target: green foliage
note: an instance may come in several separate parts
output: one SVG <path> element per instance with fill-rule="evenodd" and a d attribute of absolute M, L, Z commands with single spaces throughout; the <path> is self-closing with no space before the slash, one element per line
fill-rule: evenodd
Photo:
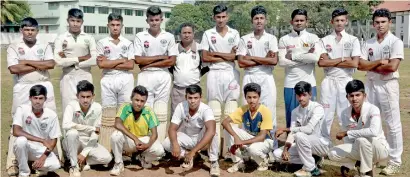
<path fill-rule="evenodd" d="M 27 1 L 19 1 L 5 0 L 1 0 L 1 23 L 17 23 L 26 17 L 31 16 L 31 12 L 29 4 L 28 5 Z"/>

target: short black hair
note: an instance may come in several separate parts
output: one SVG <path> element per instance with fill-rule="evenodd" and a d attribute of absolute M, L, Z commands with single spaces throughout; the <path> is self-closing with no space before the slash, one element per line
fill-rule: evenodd
<path fill-rule="evenodd" d="M 292 12 L 291 17 L 292 21 L 296 15 L 304 15 L 306 17 L 306 21 L 308 19 L 308 15 L 306 10 L 304 9 L 296 9 Z"/>
<path fill-rule="evenodd" d="M 27 17 L 23 19 L 20 24 L 20 28 L 29 27 L 33 27 L 38 28 L 38 24 L 37 20 L 31 17 Z"/>
<path fill-rule="evenodd" d="M 193 84 L 194 85 L 189 85 L 186 89 L 186 95 L 188 94 L 192 94 L 190 95 L 194 94 L 199 93 L 200 96 L 202 96 L 202 90 L 200 86 Z"/>
<path fill-rule="evenodd" d="M 228 8 L 227 6 L 223 4 L 218 4 L 220 5 L 216 5 L 213 9 L 213 14 L 214 16 L 221 13 L 225 12 L 229 9 Z"/>
<path fill-rule="evenodd" d="M 148 91 L 144 86 L 140 85 L 139 85 L 135 87 L 132 92 L 131 99 L 136 95 L 134 94 L 138 94 L 142 96 L 146 96 L 148 99 Z"/>
<path fill-rule="evenodd" d="M 68 18 L 72 18 L 72 17 L 80 19 L 83 19 L 84 15 L 82 11 L 83 10 L 81 10 L 77 8 L 71 8 L 68 12 Z"/>
<path fill-rule="evenodd" d="M 94 85 L 90 82 L 86 80 L 81 80 L 83 81 L 78 82 L 77 87 L 77 94 L 81 93 L 79 92 L 84 92 L 91 91 L 92 94 L 94 94 Z"/>
<path fill-rule="evenodd" d="M 359 80 L 355 79 L 353 80 L 348 82 L 346 85 L 345 89 L 347 94 L 349 94 L 355 92 L 360 92 L 365 93 L 365 87 L 363 82 Z"/>
<path fill-rule="evenodd" d="M 179 28 L 179 32 L 180 34 L 182 32 L 182 28 L 187 27 L 191 27 L 191 28 L 194 33 L 195 29 L 195 25 L 191 23 L 187 22 L 186 23 L 182 23 Z"/>
<path fill-rule="evenodd" d="M 374 22 L 375 17 L 384 17 L 388 18 L 389 22 L 391 19 L 391 13 L 388 9 L 384 8 L 380 8 L 382 9 L 377 9 L 373 14 L 372 19 Z"/>
<path fill-rule="evenodd" d="M 29 97 L 44 95 L 46 98 L 47 96 L 47 90 L 45 86 L 41 85 L 35 85 L 31 87 L 29 91 Z"/>
<path fill-rule="evenodd" d="M 260 97 L 261 93 L 261 88 L 259 84 L 255 83 L 249 83 L 245 85 L 243 90 L 244 90 L 245 97 L 247 93 L 250 92 L 256 92 Z"/>
<path fill-rule="evenodd" d="M 343 8 L 337 8 L 339 9 L 335 9 L 332 13 L 332 19 L 333 19 L 338 16 L 341 16 L 346 15 L 347 16 L 348 15 L 348 11 Z"/>
<path fill-rule="evenodd" d="M 123 22 L 123 18 L 120 14 L 116 13 L 110 13 L 108 17 L 108 22 L 110 22 L 114 20 L 117 20 L 121 22 L 122 23 Z"/>
<path fill-rule="evenodd" d="M 259 14 L 263 14 L 265 16 L 267 15 L 267 11 L 266 10 L 263 6 L 259 5 L 254 7 L 253 7 L 251 11 L 251 19 L 253 19 L 253 17 Z"/>
<path fill-rule="evenodd" d="M 154 6 L 156 5 L 148 7 L 146 14 L 146 17 L 152 16 L 161 15 L 162 18 L 162 11 L 160 7 L 158 6 Z"/>
<path fill-rule="evenodd" d="M 300 95 L 304 93 L 308 93 L 311 94 L 312 88 L 311 84 L 307 82 L 303 81 L 298 82 L 295 86 L 294 89 L 296 95 Z"/>

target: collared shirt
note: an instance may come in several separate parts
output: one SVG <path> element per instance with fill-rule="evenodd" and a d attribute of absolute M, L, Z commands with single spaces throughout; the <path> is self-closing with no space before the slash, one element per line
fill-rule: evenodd
<path fill-rule="evenodd" d="M 101 126 L 102 110 L 102 108 L 100 104 L 96 102 L 94 102 L 91 104 L 89 109 L 86 114 L 82 112 L 80 105 L 80 103 L 76 100 L 71 102 L 70 102 L 65 109 L 63 120 L 63 126 L 62 124 L 63 129 L 67 131 L 71 129 L 75 129 L 79 131 L 79 136 L 85 136 L 89 137 L 96 129 L 96 128 Z"/>
<path fill-rule="evenodd" d="M 362 48 L 362 52 L 361 58 L 365 60 L 373 61 L 381 59 L 394 59 L 396 58 L 402 60 L 404 59 L 404 48 L 403 41 L 398 38 L 389 31 L 382 42 L 380 44 L 377 40 L 377 35 L 374 37 L 366 41 Z M 366 75 L 369 80 L 384 80 L 399 79 L 399 72 L 398 70 L 385 75 L 380 74 L 370 71 L 368 71 Z"/>
<path fill-rule="evenodd" d="M 217 32 L 216 27 L 210 29 L 204 32 L 201 43 L 201 50 L 204 50 L 212 52 L 229 53 L 231 53 L 231 51 L 234 46 L 238 46 L 240 40 L 240 36 L 238 31 L 227 26 L 229 31 L 225 34 L 224 38 Z M 236 67 L 234 62 L 223 61 L 225 62 L 205 63 L 203 64 L 209 65 L 210 70 L 232 70 Z"/>
<path fill-rule="evenodd" d="M 360 48 L 360 44 L 358 38 L 347 33 L 346 33 L 344 29 L 341 33 L 342 37 L 340 41 L 336 41 L 337 35 L 335 31 L 329 35 L 321 39 L 321 43 L 322 47 L 321 48 L 326 50 L 322 50 L 322 53 L 327 53 L 330 59 L 342 58 L 343 57 L 360 57 L 361 53 Z M 324 70 L 326 76 L 339 77 L 351 77 L 355 70 L 355 68 L 349 68 L 329 67 L 325 67 Z"/>
<path fill-rule="evenodd" d="M 25 60 L 40 61 L 53 60 L 53 55 L 51 45 L 40 42 L 42 41 L 37 40 L 35 44 L 31 48 L 26 45 L 22 38 L 16 42 L 10 45 L 7 50 L 7 67 L 19 64 L 19 60 Z M 48 70 L 44 71 L 34 71 L 29 73 L 23 74 L 14 74 L 14 83 L 21 82 L 25 82 L 32 83 L 49 80 L 50 76 Z"/>
<path fill-rule="evenodd" d="M 181 44 L 177 44 L 179 53 L 176 58 L 176 63 L 174 67 L 174 73 L 173 71 L 174 80 L 174 84 L 180 87 L 186 87 L 192 84 L 196 84 L 200 82 L 200 68 L 199 70 L 200 62 L 200 58 L 199 54 L 198 49 L 199 44 L 193 41 L 193 42 L 190 49 L 186 51 L 185 48 L 183 48 Z"/>
<path fill-rule="evenodd" d="M 264 105 L 260 104 L 260 105 L 255 114 L 252 116 L 248 105 L 245 105 L 238 108 L 232 113 L 229 116 L 235 124 L 242 124 L 243 129 L 247 131 L 250 135 L 257 136 L 260 131 L 263 130 L 268 130 L 268 135 L 267 133 L 266 139 L 273 139 L 274 137 L 274 132 L 270 132 L 273 128 L 272 114 L 270 110 Z"/>
<path fill-rule="evenodd" d="M 97 42 L 97 54 L 105 56 L 109 60 L 115 60 L 119 59 L 126 58 L 129 60 L 133 60 L 135 59 L 134 54 L 134 48 L 133 43 L 129 40 L 120 35 L 118 38 L 120 40 L 118 44 L 115 44 L 111 41 L 115 40 L 110 36 L 106 37 L 102 39 Z M 111 69 L 103 69 L 103 75 L 108 74 L 112 75 L 115 74 L 126 73 L 130 71 L 128 71 Z"/>
<path fill-rule="evenodd" d="M 318 36 L 314 34 L 310 33 L 305 30 L 299 32 L 299 35 L 296 31 L 292 30 L 292 32 L 280 38 L 279 43 L 279 65 L 285 68 L 285 75 L 284 88 L 293 88 L 300 81 L 304 81 L 309 83 L 313 86 L 316 86 L 315 71 L 315 65 L 318 60 L 320 56 L 319 51 L 315 49 L 319 40 Z M 292 60 L 284 58 L 289 51 L 292 55 Z M 308 51 L 314 51 L 312 53 Z"/>
<path fill-rule="evenodd" d="M 265 58 L 267 54 L 270 50 L 273 52 L 278 52 L 278 42 L 276 37 L 275 36 L 264 31 L 260 38 L 258 39 L 255 37 L 254 32 L 248 34 L 242 37 L 239 43 L 238 48 L 236 55 L 249 56 L 253 56 Z M 274 65 L 258 65 L 260 66 L 256 66 L 245 68 L 245 73 L 248 74 L 272 74 L 273 66 Z"/>
<path fill-rule="evenodd" d="M 135 56 L 158 56 L 162 55 L 169 56 L 176 56 L 178 55 L 178 51 L 174 36 L 170 33 L 163 30 L 159 33 L 157 37 L 152 36 L 148 31 L 144 31 L 137 33 L 134 42 Z M 167 70 L 167 68 L 152 67 L 144 69 L 153 71 L 158 70 Z"/>
<path fill-rule="evenodd" d="M 192 116 L 189 113 L 189 106 L 187 101 L 182 101 L 184 102 L 179 103 L 176 108 L 171 120 L 171 123 L 178 125 L 179 127 L 178 131 L 184 132 L 188 135 L 193 137 L 197 137 L 203 128 L 205 128 L 205 124 L 206 122 L 211 120 L 215 120 L 214 115 L 211 108 L 207 105 L 206 104 L 201 102 L 198 109 L 196 113 Z"/>
<path fill-rule="evenodd" d="M 62 34 L 57 37 L 54 43 L 55 48 L 54 51 L 54 57 L 57 65 L 63 67 L 70 67 L 74 66 L 76 69 L 83 68 L 90 70 L 91 66 L 95 66 L 96 64 L 97 51 L 96 50 L 96 43 L 94 37 L 81 31 L 81 33 L 75 38 L 71 33 L 67 32 Z M 84 56 L 88 54 L 91 54 L 91 58 L 85 61 L 79 62 L 78 57 Z M 61 58 L 58 52 L 64 52 L 66 58 Z"/>
<path fill-rule="evenodd" d="M 13 125 L 17 125 L 21 127 L 26 132 L 31 135 L 44 139 L 55 139 L 60 137 L 61 133 L 60 129 L 59 122 L 57 115 L 54 111 L 48 108 L 43 108 L 43 113 L 40 118 L 37 118 L 32 111 L 32 107 L 29 103 L 25 105 L 22 105 L 18 107 L 14 115 L 13 120 Z"/>
<path fill-rule="evenodd" d="M 124 103 L 120 108 L 117 113 L 117 117 L 118 117 L 122 120 L 125 127 L 134 135 L 139 138 L 139 137 L 150 136 L 151 134 L 151 129 L 155 127 L 159 126 L 159 122 L 155 114 L 151 108 L 147 106 L 143 106 L 145 107 L 140 111 L 142 111 L 140 116 L 136 119 L 135 119 L 133 111 L 132 104 L 130 103 Z"/>

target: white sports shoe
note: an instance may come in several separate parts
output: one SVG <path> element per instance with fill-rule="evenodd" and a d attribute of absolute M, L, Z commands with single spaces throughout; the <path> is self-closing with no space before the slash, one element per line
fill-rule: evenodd
<path fill-rule="evenodd" d="M 233 173 L 239 171 L 241 169 L 242 171 L 245 167 L 244 161 L 243 160 L 239 160 L 241 161 L 236 162 L 233 166 L 227 169 L 227 170 L 229 173 Z"/>
<path fill-rule="evenodd" d="M 78 167 L 70 167 L 69 173 L 70 177 L 81 177 L 81 174 Z"/>
<path fill-rule="evenodd" d="M 386 176 L 391 176 L 396 174 L 399 173 L 400 167 L 399 165 L 395 165 L 390 163 L 383 169 L 382 168 L 381 174 L 388 175 Z"/>
<path fill-rule="evenodd" d="M 119 176 L 121 173 L 122 172 L 124 171 L 124 164 L 122 163 L 116 163 L 113 168 L 110 172 L 111 175 L 115 176 Z"/>

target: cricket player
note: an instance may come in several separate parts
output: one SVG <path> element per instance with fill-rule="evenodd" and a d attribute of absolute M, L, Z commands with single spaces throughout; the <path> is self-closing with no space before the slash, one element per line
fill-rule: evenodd
<path fill-rule="evenodd" d="M 390 32 L 391 18 L 391 13 L 386 9 L 377 9 L 373 15 L 373 24 L 378 34 L 373 38 L 366 41 L 362 48 L 362 55 L 359 64 L 358 70 L 367 71 L 367 78 L 366 87 L 368 95 L 367 99 L 371 103 L 377 106 L 381 111 L 382 115 L 381 114 L 382 119 L 386 121 L 388 130 L 387 139 L 390 148 L 389 155 L 390 159 L 386 168 L 382 169 L 382 173 L 388 175 L 393 175 L 398 173 L 401 165 L 401 157 L 403 150 L 403 146 L 402 127 L 400 119 L 400 106 L 399 101 L 400 97 L 399 92 L 399 74 L 398 69 L 400 61 L 404 59 L 404 46 L 402 41 Z"/>
<path fill-rule="evenodd" d="M 149 94 L 148 90 L 142 86 L 138 86 L 133 89 L 131 97 L 132 103 L 126 103 L 122 105 L 117 114 L 115 122 L 115 127 L 117 130 L 111 135 L 111 145 L 114 156 L 115 165 L 109 174 L 119 176 L 124 170 L 124 166 L 122 156 L 123 151 L 132 153 L 136 152 L 143 168 L 152 168 L 152 161 L 158 160 L 164 156 L 165 152 L 163 147 L 157 139 L 158 138 L 157 127 L 159 126 L 159 122 L 156 116 L 150 107 L 145 105 Z"/>
<path fill-rule="evenodd" d="M 267 14 L 266 9 L 262 6 L 256 6 L 251 11 L 251 15 L 254 31 L 242 37 L 239 44 L 237 52 L 238 58 L 238 63 L 241 68 L 245 68 L 245 72 L 243 80 L 243 86 L 249 83 L 258 83 L 261 87 L 261 93 L 260 102 L 269 108 L 272 114 L 273 125 L 276 125 L 276 86 L 272 71 L 274 66 L 277 64 L 278 60 L 277 58 L 278 54 L 277 39 L 275 36 L 268 33 L 264 30 L 267 22 Z M 276 127 L 273 127 L 272 131 L 275 133 Z M 243 99 L 244 104 L 246 104 L 246 99 Z"/>
<path fill-rule="evenodd" d="M 20 25 L 20 31 L 23 37 L 15 43 L 12 43 L 7 50 L 7 65 L 10 72 L 13 76 L 14 81 L 13 92 L 12 115 L 14 115 L 17 107 L 23 104 L 30 104 L 29 95 L 29 91 L 32 86 L 39 84 L 47 88 L 48 94 L 48 98 L 45 102 L 44 106 L 56 112 L 56 108 L 53 85 L 50 81 L 50 75 L 48 70 L 54 68 L 55 64 L 51 46 L 37 39 L 38 29 L 38 22 L 33 18 L 29 17 L 24 19 L 23 19 Z M 15 175 L 18 173 L 17 164 L 13 151 L 13 146 L 15 138 L 10 131 L 9 148 L 6 167 L 8 175 Z"/>
<path fill-rule="evenodd" d="M 302 168 L 294 173 L 294 175 L 300 177 L 317 176 L 321 173 L 317 165 L 321 163 L 322 157 L 327 155 L 331 141 L 323 135 L 326 133 L 326 128 L 323 123 L 324 117 L 324 110 L 321 104 L 311 100 L 312 94 L 312 87 L 310 83 L 303 81 L 301 81 L 296 84 L 294 88 L 299 105 L 292 111 L 291 118 L 291 124 L 290 128 L 280 128 L 276 131 L 275 138 L 279 137 L 282 133 L 288 133 L 287 139 L 284 147 L 275 150 L 274 153 L 275 161 L 280 162 L 288 162 L 294 164 L 303 164 Z M 316 161 L 314 155 L 319 156 Z"/>
<path fill-rule="evenodd" d="M 359 169 L 360 177 L 368 177 L 372 176 L 373 163 L 381 161 L 388 158 L 389 154 L 389 146 L 383 131 L 379 108 L 371 103 L 364 101 L 366 100 L 365 85 L 359 80 L 354 80 L 347 83 L 345 90 L 347 94 L 347 98 L 351 105 L 342 112 L 342 131 L 337 133 L 336 138 L 340 140 L 344 139 L 344 143 L 331 148 L 328 155 L 330 160 L 343 163 L 341 170 L 343 175 L 351 169 L 355 168 L 356 161 L 359 161 L 360 165 Z"/>
<path fill-rule="evenodd" d="M 103 71 L 103 75 L 101 81 L 101 99 L 103 108 L 110 107 L 117 107 L 126 102 L 130 103 L 130 96 L 134 86 L 134 79 L 133 74 L 129 71 L 134 69 L 134 51 L 132 42 L 122 36 L 121 35 L 121 30 L 123 26 L 123 18 L 120 14 L 111 13 L 108 17 L 108 22 L 107 26 L 110 31 L 110 36 L 104 38 L 98 41 L 97 46 L 97 64 Z"/>
<path fill-rule="evenodd" d="M 168 111 L 168 104 L 171 88 L 171 76 L 168 69 L 175 64 L 178 53 L 178 49 L 173 35 L 160 28 L 160 26 L 163 20 L 163 15 L 161 9 L 157 6 L 152 6 L 147 9 L 147 22 L 149 26 L 149 30 L 137 33 L 134 41 L 135 53 L 135 61 L 139 66 L 141 71 L 138 75 L 137 85 L 145 86 L 149 93 L 147 96 L 147 103 L 155 112 L 158 117 L 159 122 L 160 122 L 158 130 L 158 138 L 161 142 L 165 139 L 166 135 Z"/>
<path fill-rule="evenodd" d="M 303 9 L 295 9 L 291 15 L 291 22 L 293 29 L 291 33 L 280 38 L 279 43 L 279 65 L 285 68 L 284 93 L 286 116 L 286 127 L 289 128 L 291 120 L 291 111 L 299 105 L 294 89 L 295 85 L 300 81 L 304 81 L 310 83 L 312 87 L 312 93 L 311 97 L 313 101 L 316 100 L 316 94 L 315 63 L 320 59 L 320 50 L 314 50 L 319 39 L 317 35 L 307 32 L 306 30 L 308 18 L 307 11 Z"/>
<path fill-rule="evenodd" d="M 64 148 L 70 161 L 70 177 L 81 177 L 80 167 L 84 165 L 83 171 L 90 169 L 89 165 L 102 164 L 108 164 L 112 158 L 109 151 L 97 142 L 100 131 L 102 113 L 102 109 L 101 105 L 93 101 L 94 97 L 94 86 L 86 80 L 78 82 L 77 89 L 77 95 L 78 101 L 76 100 L 69 103 L 64 112 L 63 123 L 62 127 L 65 132 L 65 137 L 63 143 Z"/>
<path fill-rule="evenodd" d="M 231 158 L 235 164 L 227 170 L 229 173 L 233 173 L 245 167 L 243 158 L 246 156 L 250 156 L 258 165 L 258 171 L 264 171 L 268 170 L 268 154 L 274 150 L 274 136 L 271 132 L 273 126 L 272 123 L 272 114 L 266 106 L 260 103 L 261 87 L 255 83 L 250 83 L 244 86 L 244 91 L 247 104 L 238 108 L 223 120 L 222 125 L 225 130 L 225 138 L 232 154 Z M 231 126 L 231 123 L 236 124 L 242 124 L 242 129 L 235 126 Z"/>
<path fill-rule="evenodd" d="M 335 113 L 339 119 L 339 125 L 341 125 L 341 112 L 348 107 L 348 101 L 346 98 L 345 87 L 347 83 L 352 80 L 352 75 L 357 67 L 361 53 L 360 48 L 360 44 L 358 38 L 345 32 L 345 27 L 348 22 L 348 13 L 345 9 L 337 9 L 332 12 L 332 17 L 331 24 L 333 25 L 334 31 L 329 35 L 321 39 L 322 50 L 322 54 L 318 64 L 319 66 L 324 68 L 325 77 L 321 84 L 321 103 L 325 112 L 325 120 L 327 129 L 326 136 L 330 138 L 330 132 Z"/>
<path fill-rule="evenodd" d="M 237 100 L 239 99 L 240 91 L 239 78 L 240 74 L 235 68 L 236 51 L 239 43 L 240 37 L 238 31 L 227 26 L 227 23 L 229 19 L 228 12 L 228 8 L 224 5 L 216 5 L 213 10 L 213 18 L 216 23 L 215 27 L 204 32 L 201 43 L 202 55 L 202 60 L 206 66 L 207 64 L 210 70 L 207 77 L 207 92 L 208 104 L 211 108 L 213 110 L 216 122 L 216 132 L 220 137 L 221 108 L 221 104 L 225 104 L 224 109 L 224 115 L 229 115 L 238 107 Z M 223 151 L 225 151 L 228 147 L 223 145 Z M 225 157 L 229 157 L 229 154 L 224 152 Z"/>
<path fill-rule="evenodd" d="M 183 23 L 180 27 L 180 35 L 181 41 L 178 45 L 178 54 L 176 58 L 175 66 L 173 66 L 173 86 L 171 96 L 171 110 L 173 115 L 176 108 L 179 103 L 184 101 L 186 96 L 185 91 L 187 87 L 193 84 L 199 84 L 201 75 L 201 63 L 200 56 L 198 50 L 199 44 L 194 41 L 194 25 L 190 23 Z"/>
<path fill-rule="evenodd" d="M 168 131 L 168 136 L 163 143 L 163 146 L 166 151 L 171 152 L 173 157 L 178 158 L 184 158 L 184 162 L 181 166 L 186 170 L 193 168 L 193 160 L 196 153 L 202 149 L 208 146 L 208 153 L 211 164 L 210 169 L 210 176 L 219 176 L 220 173 L 218 161 L 219 147 L 219 136 L 216 135 L 216 129 L 215 131 L 216 124 L 212 109 L 206 104 L 201 102 L 202 96 L 202 89 L 197 85 L 189 85 L 186 89 L 186 101 L 179 103 L 175 111 L 171 120 L 171 124 Z"/>
<path fill-rule="evenodd" d="M 62 34 L 57 37 L 54 44 L 55 47 L 54 54 L 55 61 L 57 65 L 63 68 L 63 72 L 60 81 L 60 91 L 62 98 L 62 110 L 64 111 L 65 107 L 72 101 L 76 99 L 76 86 L 80 80 L 86 80 L 92 83 L 92 76 L 90 71 L 92 66 L 96 65 L 96 59 L 97 55 L 96 48 L 96 44 L 93 36 L 85 33 L 82 31 L 81 27 L 83 23 L 83 12 L 79 9 L 73 8 L 68 11 L 67 23 L 68 22 L 69 31 Z"/>
<path fill-rule="evenodd" d="M 39 171 L 38 175 L 46 175 L 50 171 L 54 171 L 60 168 L 60 162 L 56 155 L 52 152 L 56 146 L 58 137 L 61 136 L 59 121 L 56 113 L 51 109 L 43 106 L 47 98 L 47 90 L 45 86 L 41 85 L 34 85 L 29 91 L 29 95 L 30 103 L 21 105 L 17 108 L 13 117 L 13 134 L 16 138 L 13 149 L 18 163 L 19 173 L 19 177 L 29 177 L 31 171 L 29 167 L 28 161 L 34 161 L 32 168 Z"/>

